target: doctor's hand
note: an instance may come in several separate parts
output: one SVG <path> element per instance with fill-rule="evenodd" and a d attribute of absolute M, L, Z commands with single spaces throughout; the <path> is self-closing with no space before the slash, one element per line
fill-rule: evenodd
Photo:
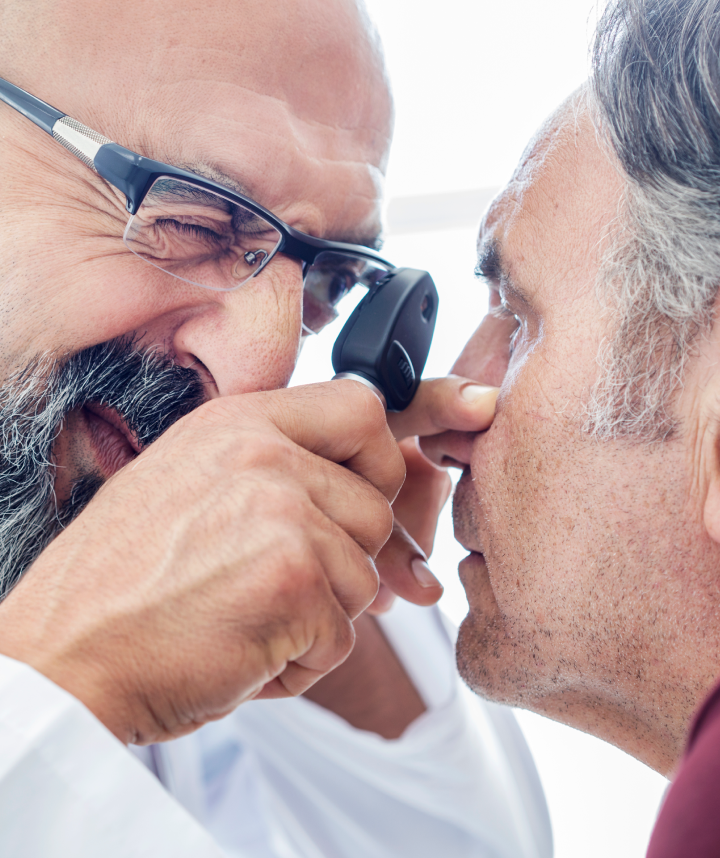
<path fill-rule="evenodd" d="M 471 379 L 454 376 L 423 381 L 410 406 L 404 412 L 388 413 L 388 422 L 400 444 L 406 464 L 407 474 L 405 482 L 393 505 L 395 521 L 392 535 L 381 551 L 376 562 L 382 583 L 378 595 L 369 609 L 370 613 L 381 613 L 389 609 L 396 594 L 418 604 L 428 605 L 436 603 L 444 590 L 430 570 L 426 561 L 431 554 L 439 515 L 451 492 L 451 481 L 445 469 L 453 462 L 432 455 L 432 438 L 452 432 L 468 443 L 476 432 L 487 430 L 493 420 L 498 389 L 481 385 Z M 418 446 L 418 439 L 423 438 L 424 456 Z"/>
<path fill-rule="evenodd" d="M 212 400 L 181 420 L 104 485 L 83 513 L 47 548 L 0 607 L 0 651 L 35 668 L 79 699 L 123 742 L 147 743 L 183 735 L 252 698 L 300 694 L 349 655 L 354 640 L 353 621 L 377 594 L 378 580 L 373 560 L 393 529 L 392 503 L 404 479 L 404 462 L 377 397 L 357 382 L 345 381 Z"/>

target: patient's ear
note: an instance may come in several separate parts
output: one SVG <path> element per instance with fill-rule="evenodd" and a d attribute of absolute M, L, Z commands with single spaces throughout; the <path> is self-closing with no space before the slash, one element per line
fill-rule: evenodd
<path fill-rule="evenodd" d="M 705 434 L 698 446 L 702 471 L 699 475 L 700 485 L 706 484 L 707 490 L 704 500 L 703 518 L 706 531 L 712 540 L 720 545 L 720 325 L 715 321 L 707 335 L 702 339 L 700 360 L 697 366 L 699 373 L 695 386 L 695 395 L 700 394 Z M 720 320 L 720 293 L 716 298 L 713 310 L 713 319 Z"/>
<path fill-rule="evenodd" d="M 716 476 L 711 480 L 705 502 L 704 513 L 704 522 L 707 533 L 715 542 L 720 543 L 720 479 Z"/>
<path fill-rule="evenodd" d="M 705 528 L 708 534 L 715 542 L 720 543 L 720 421 L 713 421 L 713 426 L 708 430 L 713 432 L 712 445 L 712 452 L 705 465 L 707 471 L 708 487 L 705 499 L 703 515 Z"/>

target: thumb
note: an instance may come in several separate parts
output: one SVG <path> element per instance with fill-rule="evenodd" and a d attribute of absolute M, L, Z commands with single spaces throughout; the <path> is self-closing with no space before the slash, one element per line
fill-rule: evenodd
<path fill-rule="evenodd" d="M 397 440 L 416 435 L 421 437 L 438 434 L 450 430 L 465 432 L 478 432 L 487 429 L 492 422 L 499 389 L 481 385 L 470 379 L 451 375 L 447 377 L 422 381 L 412 402 L 405 411 L 397 413 L 387 413 L 388 423 Z"/>

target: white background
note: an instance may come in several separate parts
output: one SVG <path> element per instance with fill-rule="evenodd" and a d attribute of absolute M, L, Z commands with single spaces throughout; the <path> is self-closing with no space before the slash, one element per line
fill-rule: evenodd
<path fill-rule="evenodd" d="M 590 0 L 366 0 L 384 41 L 396 102 L 396 131 L 387 184 L 387 199 L 502 186 L 532 133 L 545 116 L 587 77 L 587 48 L 595 17 Z M 666 781 L 612 746 L 524 711 L 518 715 L 534 754 L 545 787 L 553 823 L 557 858 L 626 858 L 642 856 Z M 388 236 L 383 253 L 396 264 L 431 270 L 440 291 L 441 309 L 426 376 L 444 374 L 484 313 L 486 294 L 473 278 L 475 227 Z M 444 513 L 431 565 L 447 588 L 441 606 L 457 622 L 465 615 L 465 599 L 455 571 L 464 552 L 453 540 L 448 508 Z M 332 373 L 329 354 L 340 324 L 307 345 L 295 378 L 296 383 L 328 378 Z"/>

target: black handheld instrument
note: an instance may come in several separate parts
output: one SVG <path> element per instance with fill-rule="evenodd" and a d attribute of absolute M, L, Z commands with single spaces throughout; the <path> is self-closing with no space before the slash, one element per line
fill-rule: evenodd
<path fill-rule="evenodd" d="M 389 411 L 402 411 L 408 406 L 417 390 L 428 355 L 437 318 L 438 294 L 431 276 L 425 271 L 406 268 L 399 268 L 392 271 L 371 289 L 355 309 L 340 333 L 333 347 L 332 362 L 337 378 L 353 378 L 372 388 L 384 401 Z"/>

